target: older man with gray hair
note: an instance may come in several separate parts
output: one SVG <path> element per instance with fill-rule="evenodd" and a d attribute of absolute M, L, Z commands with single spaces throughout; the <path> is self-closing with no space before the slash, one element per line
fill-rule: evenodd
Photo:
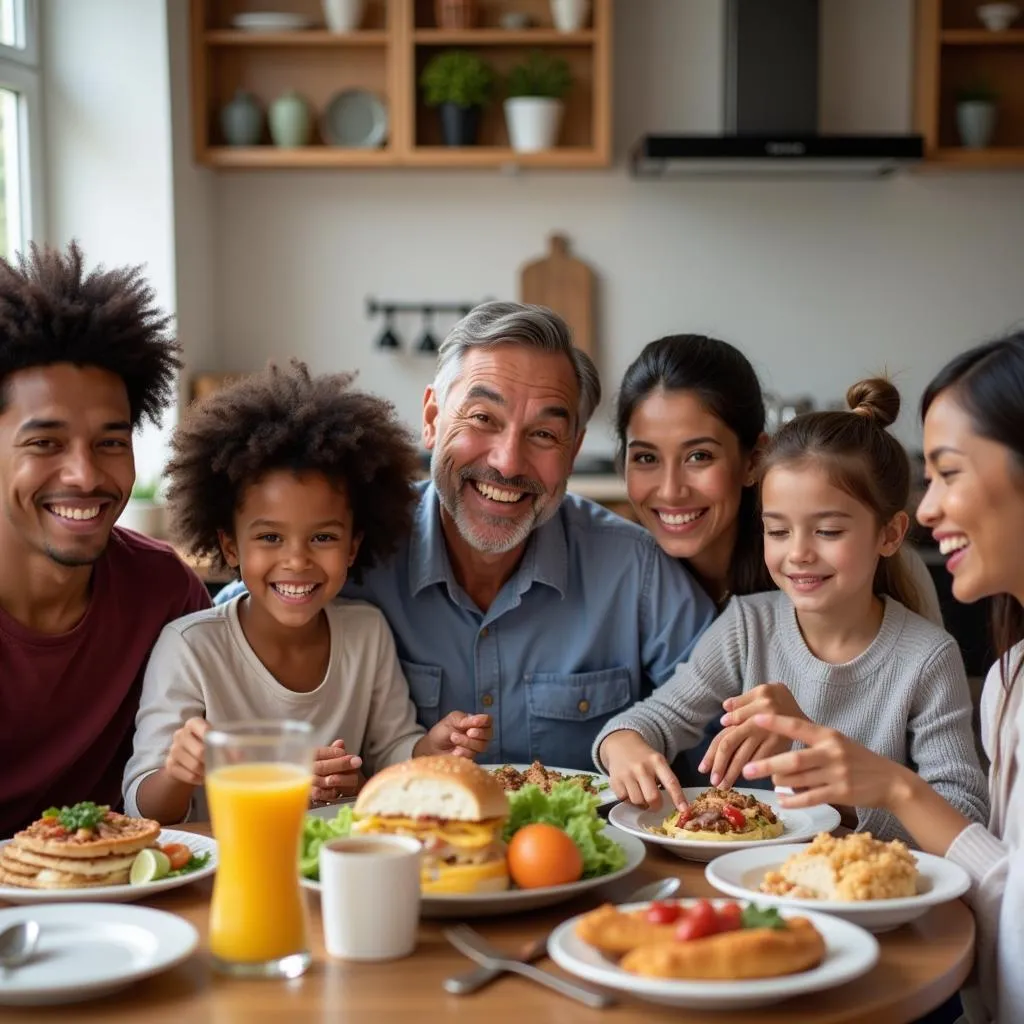
<path fill-rule="evenodd" d="M 422 439 L 431 456 L 430 480 L 419 485 L 419 503 L 411 535 L 393 558 L 346 585 L 343 597 L 364 599 L 381 608 L 391 627 L 420 720 L 427 728 L 453 709 L 492 714 L 494 728 L 489 760 L 589 768 L 591 743 L 607 720 L 667 680 L 713 617 L 713 605 L 678 562 L 665 555 L 645 530 L 578 496 L 566 494 L 567 482 L 589 420 L 600 399 L 600 382 L 592 360 L 573 345 L 567 324 L 547 308 L 504 302 L 482 304 L 457 323 L 440 348 L 436 376 L 424 395 Z"/>

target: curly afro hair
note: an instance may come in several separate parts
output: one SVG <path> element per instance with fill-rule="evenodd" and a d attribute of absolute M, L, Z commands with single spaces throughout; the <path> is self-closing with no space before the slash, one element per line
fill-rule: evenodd
<path fill-rule="evenodd" d="M 31 243 L 28 256 L 19 254 L 15 263 L 0 258 L 0 413 L 4 406 L 3 383 L 9 375 L 25 369 L 62 363 L 103 369 L 120 377 L 126 386 L 133 428 L 145 418 L 159 424 L 162 411 L 173 401 L 175 376 L 180 366 L 177 341 L 169 334 L 170 318 L 154 305 L 154 292 L 142 276 L 141 267 L 124 267 L 107 271 L 101 267 L 87 273 L 81 248 L 72 241 L 65 252 Z"/>
<path fill-rule="evenodd" d="M 288 370 L 270 364 L 266 370 L 236 382 L 193 406 L 176 430 L 171 442 L 172 456 L 166 471 L 169 481 L 167 498 L 176 537 L 193 555 L 208 558 L 219 568 L 226 570 L 217 531 L 234 534 L 234 515 L 248 486 L 272 471 L 317 472 L 346 490 L 353 513 L 355 531 L 363 536 L 351 573 L 358 582 L 362 570 L 391 554 L 411 526 L 418 458 L 409 433 L 398 421 L 392 405 L 380 398 L 350 388 L 354 374 L 334 374 L 311 377 L 305 364 L 293 360 Z"/>

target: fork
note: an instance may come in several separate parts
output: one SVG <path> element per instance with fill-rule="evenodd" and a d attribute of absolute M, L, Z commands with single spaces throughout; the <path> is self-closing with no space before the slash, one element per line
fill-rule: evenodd
<path fill-rule="evenodd" d="M 459 951 L 482 966 L 493 969 L 498 969 L 523 976 L 592 1008 L 599 1009 L 614 1005 L 610 997 L 555 976 L 522 961 L 506 957 L 493 948 L 475 931 L 467 925 L 459 925 L 443 931 L 446 939 Z"/>

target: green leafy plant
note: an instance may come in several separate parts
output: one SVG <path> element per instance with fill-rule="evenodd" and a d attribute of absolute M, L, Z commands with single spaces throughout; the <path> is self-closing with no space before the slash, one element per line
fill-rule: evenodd
<path fill-rule="evenodd" d="M 956 103 L 974 102 L 985 103 L 993 103 L 997 99 L 997 95 L 991 87 L 984 83 L 979 82 L 959 88 L 956 92 Z"/>
<path fill-rule="evenodd" d="M 419 81 L 424 93 L 424 100 L 428 106 L 438 106 L 445 103 L 451 103 L 464 108 L 484 105 L 491 97 L 495 88 L 496 77 L 492 67 L 478 55 L 465 50 L 449 50 L 436 55 L 429 60 L 421 74 Z"/>
<path fill-rule="evenodd" d="M 136 481 L 132 489 L 130 496 L 132 500 L 139 501 L 156 502 L 160 488 L 160 484 L 159 480 L 147 481 L 149 482 Z"/>
<path fill-rule="evenodd" d="M 567 60 L 538 50 L 532 50 L 525 61 L 513 67 L 507 78 L 506 89 L 509 97 L 538 97 L 560 99 L 564 97 L 572 83 L 572 77 Z"/>

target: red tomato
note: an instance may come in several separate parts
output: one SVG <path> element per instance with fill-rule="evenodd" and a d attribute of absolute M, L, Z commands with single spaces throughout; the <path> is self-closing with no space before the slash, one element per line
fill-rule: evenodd
<path fill-rule="evenodd" d="M 651 904 L 646 913 L 646 918 L 650 923 L 658 925 L 665 925 L 674 923 L 680 916 L 682 911 L 679 905 L 675 903 L 656 901 Z"/>
<path fill-rule="evenodd" d="M 681 828 L 687 823 L 688 823 L 692 816 L 692 808 L 688 808 L 684 811 L 679 811 L 674 827 Z"/>
<path fill-rule="evenodd" d="M 723 808 L 722 813 L 728 822 L 736 828 L 741 829 L 745 827 L 747 823 L 746 817 L 741 810 L 726 804 Z"/>
<path fill-rule="evenodd" d="M 722 932 L 742 929 L 742 908 L 736 903 L 730 902 L 716 908 L 717 922 L 717 931 Z"/>
<path fill-rule="evenodd" d="M 187 845 L 179 843 L 170 843 L 159 847 L 168 858 L 170 862 L 171 870 L 178 870 L 186 866 L 191 856 L 191 851 Z"/>
<path fill-rule="evenodd" d="M 561 829 L 547 823 L 533 823 L 522 828 L 513 835 L 507 850 L 508 871 L 513 881 L 521 888 L 533 888 L 559 885 L 577 881 L 583 874 L 582 855 L 572 838 Z"/>
<path fill-rule="evenodd" d="M 690 908 L 676 929 L 675 936 L 677 940 L 688 941 L 705 937 L 716 933 L 718 929 L 718 923 L 717 916 L 713 907 L 708 900 L 700 900 Z"/>

